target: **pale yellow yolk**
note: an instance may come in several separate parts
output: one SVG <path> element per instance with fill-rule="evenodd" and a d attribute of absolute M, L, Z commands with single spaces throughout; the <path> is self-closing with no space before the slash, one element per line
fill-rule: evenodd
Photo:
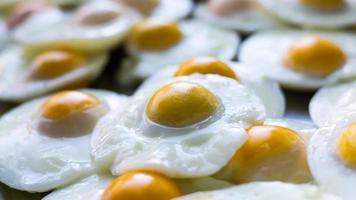
<path fill-rule="evenodd" d="M 198 57 L 200 58 L 195 58 L 187 61 L 182 64 L 175 74 L 175 76 L 185 76 L 190 75 L 195 73 L 206 74 L 215 74 L 235 79 L 237 79 L 236 75 L 235 74 L 231 68 L 224 63 L 216 59 L 207 57 Z"/>
<path fill-rule="evenodd" d="M 183 195 L 179 188 L 174 181 L 169 178 L 159 174 L 151 172 L 131 172 L 123 175 L 114 180 L 104 193 L 101 200 L 172 200 L 170 199 Z"/>
<path fill-rule="evenodd" d="M 208 2 L 208 9 L 213 13 L 217 15 L 224 16 L 233 14 L 241 10 L 246 9 L 253 4 L 250 0 L 211 0 L 209 1 Z"/>
<path fill-rule="evenodd" d="M 232 170 L 232 180 L 237 183 L 242 183 L 254 181 L 284 181 L 301 182 L 308 181 L 310 177 L 306 159 L 306 146 L 301 138 L 293 131 L 289 129 L 277 126 L 265 125 L 260 126 L 253 126 L 248 131 L 248 139 L 244 145 L 237 151 L 228 165 L 228 169 Z"/>
<path fill-rule="evenodd" d="M 356 168 L 356 122 L 354 122 L 343 130 L 338 140 L 337 147 L 339 157 L 345 165 L 352 168 Z"/>
<path fill-rule="evenodd" d="M 99 25 L 111 22 L 115 19 L 120 16 L 120 14 L 115 8 L 105 7 L 94 8 L 90 7 L 84 7 L 78 11 L 74 17 L 75 24 L 76 23 L 80 25 L 86 25 L 90 26 Z"/>
<path fill-rule="evenodd" d="M 181 41 L 183 35 L 177 24 L 168 22 L 163 22 L 156 20 L 146 20 L 136 25 L 134 29 L 130 38 L 130 42 L 137 48 L 144 51 L 162 51 L 166 49 L 170 48 L 174 46 Z"/>
<path fill-rule="evenodd" d="M 83 56 L 75 52 L 66 51 L 58 50 L 54 50 L 52 51 L 48 51 L 41 54 L 36 57 L 32 63 L 30 73 L 30 77 L 34 79 L 40 79 L 44 80 L 56 78 L 64 75 L 70 72 L 83 66 L 85 62 L 85 60 Z"/>
<path fill-rule="evenodd" d="M 217 110 L 219 106 L 219 101 L 215 95 L 206 88 L 198 84 L 187 82 L 174 82 L 163 87 L 154 94 L 149 101 L 146 108 L 146 116 L 152 121 L 158 124 L 170 127 L 179 128 L 189 126 L 204 121 L 213 115 Z"/>
<path fill-rule="evenodd" d="M 147 15 L 151 14 L 158 5 L 159 5 L 160 1 L 161 0 L 115 0 L 118 1 L 118 2 L 133 8 L 137 10 L 142 13 L 142 14 Z"/>
<path fill-rule="evenodd" d="M 306 37 L 299 40 L 290 46 L 284 58 L 284 65 L 288 68 L 297 72 L 304 73 L 308 75 L 320 77 L 324 77 L 343 67 L 346 62 L 347 56 L 339 46 L 335 43 L 325 38 L 316 36 L 312 37 Z"/>
<path fill-rule="evenodd" d="M 91 95 L 78 91 L 63 91 L 65 92 L 60 92 L 49 97 L 43 105 L 39 114 L 44 118 L 52 120 L 58 120 L 63 119 L 73 114 L 81 112 L 95 107 L 99 105 L 100 101 L 95 97 Z"/>
<path fill-rule="evenodd" d="M 341 8 L 345 6 L 346 2 L 345 0 L 299 0 L 299 3 L 303 5 L 311 7 L 316 9 L 325 10 L 336 10 Z"/>

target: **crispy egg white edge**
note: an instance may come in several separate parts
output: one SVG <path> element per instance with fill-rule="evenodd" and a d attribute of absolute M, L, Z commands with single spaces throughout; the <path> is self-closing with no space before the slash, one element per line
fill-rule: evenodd
<path fill-rule="evenodd" d="M 160 0 L 160 5 L 155 9 L 151 15 L 151 17 L 156 18 L 173 21 L 176 21 L 188 16 L 193 8 L 194 4 L 192 0 L 178 0 L 180 1 L 174 0 Z"/>

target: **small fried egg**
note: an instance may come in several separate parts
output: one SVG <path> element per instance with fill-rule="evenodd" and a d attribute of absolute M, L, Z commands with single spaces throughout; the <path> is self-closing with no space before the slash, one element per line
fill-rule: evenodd
<path fill-rule="evenodd" d="M 9 46 L 7 49 L 0 52 L 0 100 L 5 101 L 20 102 L 57 90 L 64 88 L 78 88 L 87 85 L 100 74 L 107 60 L 107 57 L 105 53 L 87 54 L 72 50 L 50 49 L 44 51 L 33 55 L 28 54 L 21 48 L 17 46 Z"/>
<path fill-rule="evenodd" d="M 253 91 L 234 80 L 216 75 L 201 75 L 197 75 L 177 77 L 157 90 L 150 93 L 136 93 L 130 101 L 132 102 L 122 114 L 116 113 L 109 114 L 105 119 L 99 122 L 92 139 L 92 156 L 95 162 L 103 168 L 111 167 L 111 172 L 116 176 L 132 170 L 152 170 L 176 178 L 188 178 L 206 176 L 213 174 L 219 170 L 227 163 L 234 153 L 247 139 L 245 128 L 262 122 L 266 115 L 264 106 L 260 99 L 255 95 Z"/>
<path fill-rule="evenodd" d="M 201 3 L 197 8 L 195 12 L 196 17 L 205 21 L 224 28 L 237 30 L 243 32 L 252 32 L 263 29 L 269 29 L 284 26 L 282 22 L 265 11 L 261 7 L 255 0 L 211 0 L 206 3 Z"/>
<path fill-rule="evenodd" d="M 32 16 L 21 25 L 16 28 L 14 32 L 14 39 L 18 42 L 24 45 L 29 49 L 41 49 L 50 47 L 73 48 L 85 51 L 94 51 L 107 50 L 119 44 L 124 38 L 134 24 L 140 19 L 140 15 L 133 10 L 108 0 L 90 1 L 82 6 L 77 10 L 72 13 L 65 12 L 57 9 L 50 9 L 43 12 L 37 13 Z"/>
<path fill-rule="evenodd" d="M 257 72 L 250 71 L 245 67 L 240 67 L 241 63 L 231 62 L 223 62 L 218 59 L 210 57 L 198 57 L 186 61 L 177 66 L 168 67 L 158 72 L 149 78 L 145 80 L 136 92 L 137 93 L 147 93 L 157 89 L 162 85 L 175 77 L 182 76 L 188 76 L 194 74 L 215 74 L 234 79 L 240 82 L 240 83 L 253 90 L 256 94 L 263 102 L 266 109 L 267 117 L 277 118 L 284 116 L 285 106 L 285 101 L 284 96 L 277 82 L 263 76 Z"/>
<path fill-rule="evenodd" d="M 140 23 L 134 29 L 127 46 L 129 53 L 129 57 L 122 62 L 117 76 L 120 83 L 127 84 L 133 81 L 146 78 L 154 74 L 159 70 L 171 65 L 176 65 L 181 63 L 186 60 L 196 57 L 203 56 L 207 56 L 216 57 L 223 60 L 229 60 L 233 58 L 236 53 L 240 39 L 234 32 L 217 28 L 202 22 L 193 20 L 176 23 L 172 22 L 167 22 L 160 20 L 150 19 Z"/>
<path fill-rule="evenodd" d="M 95 167 L 92 162 L 90 156 L 90 139 L 97 122 L 112 110 L 121 108 L 126 102 L 126 97 L 116 95 L 115 93 L 99 90 L 85 90 L 79 91 L 73 90 L 67 91 L 59 92 L 48 97 L 41 98 L 25 103 L 2 116 L 0 120 L 0 181 L 13 188 L 31 192 L 42 192 L 51 190 L 69 184 L 86 176 L 95 171 Z"/>
<path fill-rule="evenodd" d="M 354 189 L 356 182 L 356 174 L 355 170 L 356 164 L 356 147 L 355 143 L 356 133 L 356 111 L 347 115 L 331 126 L 320 128 L 311 139 L 308 151 L 308 160 L 312 174 L 318 184 L 324 189 L 329 192 L 334 193 L 340 196 L 345 200 L 351 200 L 355 198 L 356 192 Z"/>
<path fill-rule="evenodd" d="M 272 13 L 284 20 L 289 22 L 295 24 L 305 27 L 330 28 L 337 28 L 350 26 L 356 23 L 356 0 L 258 0 L 262 6 Z"/>
<path fill-rule="evenodd" d="M 278 81 L 283 87 L 300 90 L 315 90 L 324 85 L 355 78 L 356 76 L 356 36 L 350 33 L 334 32 L 297 31 L 287 30 L 281 30 L 277 31 L 268 31 L 258 33 L 247 39 L 242 45 L 239 57 L 240 61 L 248 67 L 260 72 L 273 79 Z"/>

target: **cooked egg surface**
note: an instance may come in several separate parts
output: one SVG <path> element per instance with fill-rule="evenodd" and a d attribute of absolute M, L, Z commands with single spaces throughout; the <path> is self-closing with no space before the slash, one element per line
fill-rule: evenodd
<path fill-rule="evenodd" d="M 94 51 L 107 50 L 115 46 L 121 42 L 133 25 L 140 19 L 140 15 L 131 9 L 128 8 L 111 1 L 106 0 L 104 1 L 90 1 L 82 6 L 74 12 L 70 13 L 54 9 L 47 10 L 47 11 L 35 14 L 28 19 L 25 23 L 21 25 L 15 30 L 14 35 L 15 40 L 20 43 L 25 45 L 29 49 L 40 49 L 48 47 L 58 47 L 73 48 L 85 51 Z"/>
<path fill-rule="evenodd" d="M 204 176 L 213 174 L 226 164 L 233 154 L 245 141 L 247 136 L 244 128 L 257 123 L 261 123 L 265 116 L 265 108 L 260 100 L 253 91 L 240 84 L 235 80 L 215 75 L 198 75 L 186 77 L 179 77 L 164 85 L 159 90 L 148 93 L 136 93 L 131 100 L 132 104 L 122 113 L 112 113 L 99 123 L 92 139 L 92 154 L 94 161 L 104 168 L 111 167 L 112 174 L 119 175 L 130 170 L 153 170 L 172 177 L 187 178 Z"/>
<path fill-rule="evenodd" d="M 255 34 L 243 43 L 239 56 L 240 60 L 246 66 L 262 73 L 271 78 L 278 81 L 283 87 L 301 90 L 314 90 L 324 85 L 340 81 L 354 78 L 356 74 L 356 49 L 354 44 L 356 44 L 356 38 L 352 33 L 330 32 L 321 32 L 305 31 L 305 32 L 286 30 L 280 30 L 278 31 L 268 31 Z"/>
<path fill-rule="evenodd" d="M 155 74 L 159 70 L 171 65 L 176 65 L 188 59 L 200 56 L 207 56 L 216 57 L 223 60 L 229 60 L 233 58 L 237 50 L 239 42 L 239 37 L 233 32 L 217 28 L 202 22 L 196 21 L 185 21 L 177 23 L 178 29 L 181 33 L 181 38 L 166 49 L 158 51 L 146 51 L 138 49 L 135 45 L 129 45 L 128 48 L 130 52 L 130 57 L 124 60 L 121 64 L 121 68 L 118 72 L 118 79 L 121 83 L 126 84 L 135 79 L 142 79 Z M 158 35 L 156 33 L 149 35 L 153 38 Z M 168 34 L 166 37 L 170 38 L 172 34 Z M 150 41 L 155 41 L 151 39 Z"/>
<path fill-rule="evenodd" d="M 354 112 L 349 114 L 332 126 L 320 128 L 312 138 L 309 146 L 308 155 L 308 159 L 311 171 L 317 183 L 325 190 L 336 194 L 342 197 L 346 200 L 354 199 L 355 194 L 355 190 L 352 189 L 355 184 L 355 146 L 354 144 L 356 132 L 356 114 Z"/>
<path fill-rule="evenodd" d="M 207 57 L 200 57 L 198 58 L 194 58 L 183 63 L 179 66 L 169 67 L 158 72 L 156 74 L 145 80 L 136 92 L 137 93 L 146 93 L 158 89 L 162 85 L 170 81 L 176 76 L 187 76 L 198 73 L 217 74 L 227 77 L 238 79 L 239 82 L 254 91 L 264 104 L 266 109 L 267 117 L 277 118 L 283 116 L 285 109 L 285 101 L 284 96 L 280 89 L 278 84 L 274 81 L 262 76 L 262 75 L 257 72 L 251 71 L 246 67 L 240 67 L 241 63 L 231 62 L 221 63 L 226 66 L 229 71 L 225 72 L 221 71 L 221 69 L 215 69 L 213 64 L 220 61 L 216 59 Z"/>
<path fill-rule="evenodd" d="M 24 104 L 3 115 L 0 121 L 0 148 L 2 153 L 0 155 L 0 181 L 13 188 L 26 191 L 35 192 L 42 192 L 51 190 L 74 182 L 94 172 L 95 168 L 90 157 L 90 143 L 91 133 L 95 127 L 97 122 L 108 112 L 114 109 L 118 109 L 125 104 L 126 98 L 107 91 L 95 90 L 85 90 L 81 91 L 71 91 L 61 92 L 51 96 L 34 100 Z"/>
<path fill-rule="evenodd" d="M 5 101 L 20 102 L 63 88 L 78 88 L 88 84 L 100 74 L 107 60 L 107 56 L 103 53 L 91 54 L 87 54 L 69 50 L 53 50 L 49 49 L 39 53 L 29 56 L 25 52 L 25 50 L 17 46 L 8 46 L 8 48 L 0 52 L 0 100 Z"/>
<path fill-rule="evenodd" d="M 328 126 L 332 125 L 337 121 L 342 118 L 349 113 L 356 111 L 356 81 L 335 85 L 325 87 L 319 90 L 314 96 L 311 101 L 309 105 L 309 111 L 312 119 L 314 123 L 320 127 Z"/>
<path fill-rule="evenodd" d="M 282 19 L 292 23 L 307 27 L 330 28 L 337 28 L 341 27 L 350 26 L 356 23 L 356 0 L 331 0 L 326 1 L 310 0 L 258 0 L 267 10 L 274 14 Z"/>
<path fill-rule="evenodd" d="M 341 198 L 333 195 L 327 194 L 323 194 L 317 186 L 310 184 L 291 184 L 279 182 L 253 182 L 251 183 L 245 184 L 232 187 L 225 189 L 206 192 L 199 192 L 189 195 L 181 197 L 176 198 L 173 200 L 234 200 L 238 199 L 259 200 L 273 200 L 278 199 L 301 200 L 341 200 Z"/>

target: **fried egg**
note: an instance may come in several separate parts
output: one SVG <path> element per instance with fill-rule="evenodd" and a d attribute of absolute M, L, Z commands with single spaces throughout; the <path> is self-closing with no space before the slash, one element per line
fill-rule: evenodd
<path fill-rule="evenodd" d="M 99 90 L 85 90 L 79 91 L 74 90 L 60 92 L 47 97 L 43 97 L 26 103 L 5 114 L 0 120 L 0 181 L 15 189 L 33 192 L 42 192 L 51 190 L 73 182 L 95 172 L 95 168 L 90 157 L 90 142 L 91 134 L 97 122 L 112 110 L 121 108 L 126 102 L 126 97 L 117 95 L 111 92 Z"/>
<path fill-rule="evenodd" d="M 108 0 L 90 1 L 82 6 L 77 10 L 72 13 L 65 12 L 57 9 L 49 9 L 44 12 L 36 13 L 27 20 L 14 31 L 14 39 L 18 42 L 24 45 L 29 49 L 39 49 L 51 47 L 58 47 L 75 48 L 84 51 L 94 51 L 107 50 L 119 44 L 124 38 L 134 24 L 140 19 L 140 15 L 133 10 Z"/>
<path fill-rule="evenodd" d="M 200 56 L 209 56 L 216 57 L 223 60 L 229 60 L 233 58 L 237 50 L 239 42 L 239 37 L 231 31 L 220 29 L 199 21 L 191 20 L 177 23 L 151 19 L 142 22 L 134 28 L 133 32 L 127 46 L 129 53 L 129 57 L 122 62 L 118 73 L 118 79 L 121 84 L 127 84 L 136 80 L 140 80 L 149 77 L 159 70 L 171 65 L 176 65 L 188 59 Z"/>
<path fill-rule="evenodd" d="M 279 30 L 277 31 L 268 31 L 258 33 L 247 39 L 242 45 L 239 57 L 240 61 L 247 67 L 261 72 L 267 76 L 279 82 L 283 87 L 300 90 L 313 90 L 330 83 L 356 78 L 356 36 L 350 33 L 336 32 L 295 31 L 291 30 Z"/>
<path fill-rule="evenodd" d="M 145 93 L 136 93 L 130 101 L 130 105 L 122 114 L 114 112 L 98 123 L 92 138 L 92 156 L 95 162 L 103 168 L 110 168 L 113 175 L 119 175 L 131 170 L 152 170 L 176 178 L 187 178 L 208 176 L 216 172 L 224 166 L 240 146 L 246 141 L 247 137 L 245 129 L 253 124 L 261 123 L 266 115 L 264 106 L 260 99 L 255 95 L 253 91 L 234 80 L 216 75 L 201 75 L 197 75 L 178 77 L 149 94 Z"/>
<path fill-rule="evenodd" d="M 320 128 L 312 138 L 308 150 L 308 159 L 311 171 L 317 183 L 324 189 L 329 192 L 334 193 L 340 196 L 345 200 L 353 200 L 356 194 L 354 187 L 356 178 L 355 167 L 355 154 L 356 150 L 354 145 L 356 132 L 356 111 L 345 116 L 333 125 L 331 126 Z"/>
<path fill-rule="evenodd" d="M 261 99 L 265 106 L 267 115 L 269 117 L 276 118 L 284 116 L 285 106 L 285 101 L 284 96 L 279 87 L 278 83 L 263 76 L 257 72 L 250 71 L 245 67 L 240 67 L 241 63 L 232 62 L 230 61 L 225 63 L 217 59 L 210 57 L 198 57 L 186 61 L 177 66 L 168 67 L 158 72 L 149 78 L 145 80 L 136 92 L 137 93 L 143 93 L 152 91 L 158 89 L 160 86 L 178 76 L 187 76 L 198 73 L 203 74 L 215 74 L 234 79 L 240 81 L 240 83 L 253 90 L 256 94 Z"/>
<path fill-rule="evenodd" d="M 59 49 L 50 49 L 34 54 L 27 54 L 24 49 L 18 46 L 9 46 L 0 53 L 0 100 L 5 101 L 20 102 L 57 90 L 64 88 L 78 88 L 87 85 L 101 73 L 107 60 L 107 55 L 104 53 L 89 54 L 71 50 Z"/>
<path fill-rule="evenodd" d="M 337 121 L 342 118 L 346 115 L 351 112 L 356 112 L 356 81 L 345 83 L 329 86 L 322 88 L 315 94 L 310 103 L 309 106 L 310 115 L 314 123 L 320 127 L 333 125 Z"/>
<path fill-rule="evenodd" d="M 258 0 L 267 10 L 284 20 L 289 22 L 295 24 L 305 27 L 330 28 L 337 28 L 349 26 L 356 23 L 356 0 Z"/>
<path fill-rule="evenodd" d="M 196 17 L 205 21 L 224 28 L 237 30 L 243 32 L 252 32 L 263 29 L 268 29 L 285 26 L 282 22 L 275 17 L 266 12 L 255 0 L 211 0 L 206 3 L 201 3 L 197 8 L 195 12 Z"/>

